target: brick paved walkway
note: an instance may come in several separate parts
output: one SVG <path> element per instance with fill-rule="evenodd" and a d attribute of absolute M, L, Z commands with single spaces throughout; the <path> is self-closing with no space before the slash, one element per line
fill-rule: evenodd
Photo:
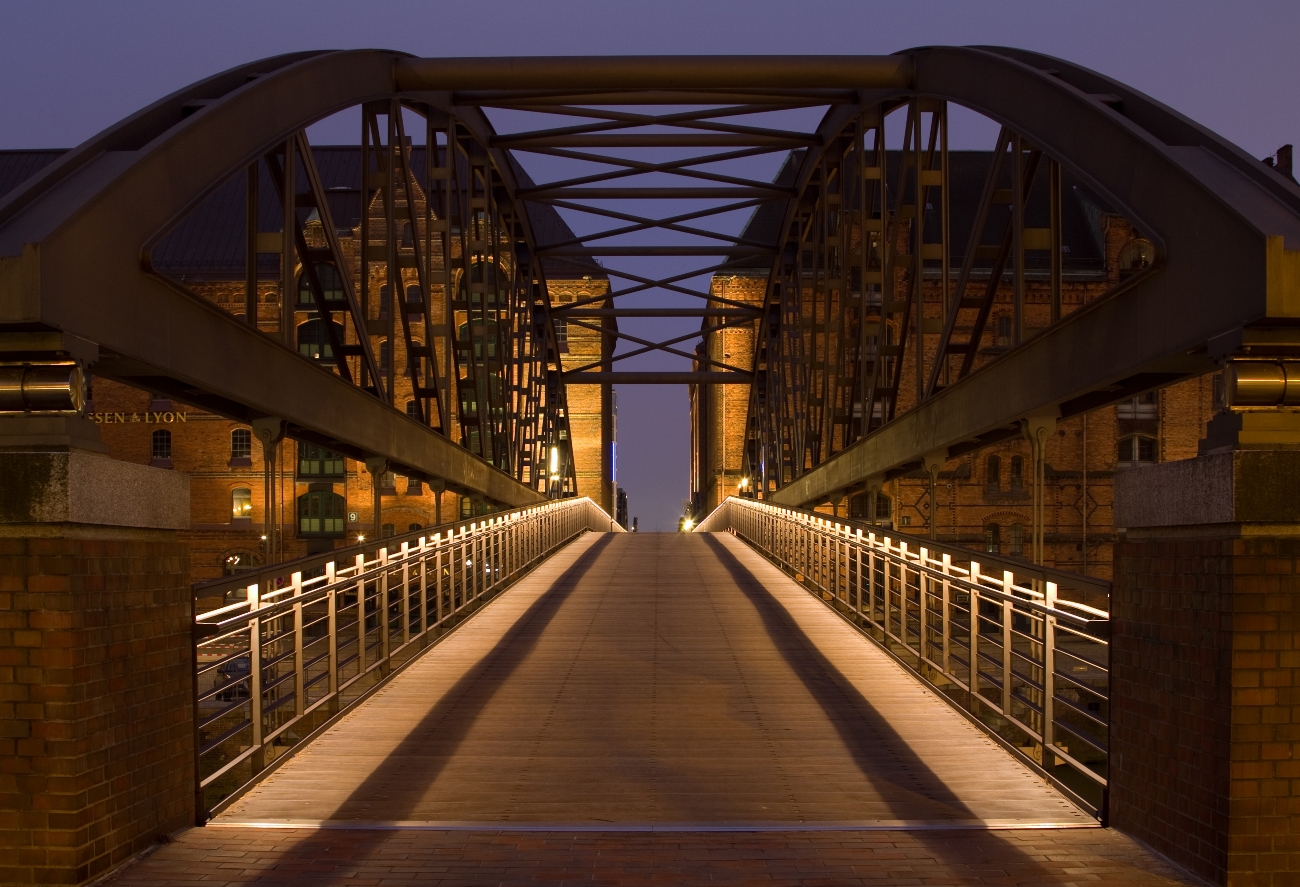
<path fill-rule="evenodd" d="M 784 832 L 731 834 L 498 832 L 253 829 L 209 827 L 191 830 L 113 880 L 111 887 L 152 887 L 195 884 L 324 885 L 378 885 L 419 884 L 434 887 L 490 887 L 494 885 L 617 885 L 621 887 L 710 884 L 737 887 L 741 885 L 850 887 L 854 885 L 1011 885 L 1097 885 L 1158 887 L 1194 884 L 1120 834 L 1102 829 L 987 831 Z"/>

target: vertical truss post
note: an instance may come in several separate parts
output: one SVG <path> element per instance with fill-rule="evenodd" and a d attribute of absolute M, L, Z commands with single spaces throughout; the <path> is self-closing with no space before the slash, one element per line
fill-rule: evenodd
<path fill-rule="evenodd" d="M 293 160 L 295 152 L 292 138 L 284 142 L 281 186 L 283 217 L 281 252 L 281 303 L 280 330 L 282 339 L 289 348 L 295 348 L 293 325 L 294 311 L 295 254 L 293 233 L 298 225 L 296 206 L 296 170 Z"/>
<path fill-rule="evenodd" d="M 246 177 L 246 258 L 245 299 L 245 321 L 257 330 L 258 265 L 259 187 L 258 162 L 255 160 L 247 166 Z"/>

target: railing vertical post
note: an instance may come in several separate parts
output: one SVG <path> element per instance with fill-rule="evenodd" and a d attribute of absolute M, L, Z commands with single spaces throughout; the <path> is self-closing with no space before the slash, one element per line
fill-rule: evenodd
<path fill-rule="evenodd" d="M 972 560 L 970 570 L 971 591 L 969 597 L 968 621 L 969 625 L 969 664 L 969 706 L 973 714 L 977 712 L 977 701 L 980 697 L 979 690 L 979 665 L 980 603 L 979 589 L 980 577 L 980 564 Z"/>
<path fill-rule="evenodd" d="M 429 629 L 428 616 L 429 611 L 428 604 L 428 537 L 421 537 L 419 541 L 419 607 L 420 633 L 426 637 Z"/>
<path fill-rule="evenodd" d="M 293 657 L 294 679 L 294 716 L 301 716 L 306 708 L 305 689 L 304 627 L 303 610 L 301 601 L 302 589 L 302 573 L 296 570 L 292 575 L 292 585 L 295 602 L 293 608 L 293 640 L 294 646 Z"/>
<path fill-rule="evenodd" d="M 262 682 L 261 632 L 261 617 L 257 614 L 260 604 L 262 585 L 260 583 L 249 587 L 248 592 L 249 611 L 251 616 L 249 623 L 249 693 L 251 732 L 250 745 L 254 749 L 251 759 L 252 772 L 257 773 L 265 766 Z"/>
<path fill-rule="evenodd" d="M 379 656 L 381 675 L 387 673 L 390 667 L 390 619 L 389 578 L 390 574 L 388 552 L 388 547 L 386 546 L 379 550 L 379 608 L 380 652 Z"/>
<path fill-rule="evenodd" d="M 402 542 L 400 547 L 402 586 L 402 617 L 401 617 L 403 645 L 409 644 L 411 639 L 411 582 L 410 569 L 411 555 L 408 542 Z"/>
<path fill-rule="evenodd" d="M 433 542 L 434 550 L 433 554 L 434 560 L 434 588 L 436 621 L 440 626 L 444 617 L 443 592 L 443 583 L 444 545 L 441 534 L 435 534 Z"/>
<path fill-rule="evenodd" d="M 898 639 L 905 649 L 908 647 L 907 636 L 908 606 L 908 584 L 907 580 L 908 558 L 909 549 L 906 543 L 900 541 L 900 551 L 899 564 L 900 580 L 897 587 L 899 603 L 899 628 Z"/>
<path fill-rule="evenodd" d="M 1045 602 L 1048 612 L 1043 614 L 1044 628 L 1044 661 L 1043 682 L 1042 766 L 1050 772 L 1053 765 L 1050 750 L 1055 745 L 1054 728 L 1056 617 L 1054 613 L 1057 603 L 1058 585 L 1048 580 L 1045 584 Z"/>
<path fill-rule="evenodd" d="M 863 560 L 862 556 L 863 544 L 863 536 L 862 531 L 859 527 L 856 532 L 856 543 L 853 548 L 856 565 L 856 581 L 855 610 L 860 616 L 862 613 L 863 583 Z"/>
<path fill-rule="evenodd" d="M 1009 598 L 1003 602 L 1003 672 L 1002 705 L 1004 716 L 1011 717 L 1011 690 L 1013 669 L 1012 652 L 1013 603 Z M 1006 595 L 1011 595 L 1014 584 L 1013 574 L 1008 571 L 1003 571 L 1003 590 Z"/>
<path fill-rule="evenodd" d="M 942 555 L 942 570 L 944 577 L 942 581 L 942 593 L 941 612 L 942 626 L 940 634 L 942 646 L 942 669 L 945 674 L 951 674 L 951 616 L 950 612 L 951 594 L 951 572 L 952 566 L 950 554 L 946 553 Z"/>
<path fill-rule="evenodd" d="M 326 584 L 329 589 L 327 595 L 328 666 L 329 666 L 327 691 L 331 698 L 328 708 L 332 712 L 337 710 L 337 697 L 339 686 L 338 633 L 337 604 L 337 591 L 335 587 L 336 576 L 335 563 L 331 561 L 326 566 Z"/>
<path fill-rule="evenodd" d="M 918 652 L 920 661 L 917 666 L 920 667 L 928 657 L 928 593 L 929 577 L 925 568 L 928 564 L 929 558 L 929 549 L 922 547 L 920 551 L 920 558 L 917 570 L 919 608 L 918 613 L 919 633 Z"/>
<path fill-rule="evenodd" d="M 365 674 L 367 667 L 366 663 L 367 655 L 367 605 L 366 583 L 363 577 L 365 569 L 365 563 L 364 552 L 356 555 L 355 566 L 355 573 L 357 577 L 356 623 L 357 627 L 358 661 L 358 675 Z"/>

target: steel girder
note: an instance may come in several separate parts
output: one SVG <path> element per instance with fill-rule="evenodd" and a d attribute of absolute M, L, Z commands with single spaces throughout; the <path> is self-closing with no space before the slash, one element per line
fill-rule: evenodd
<path fill-rule="evenodd" d="M 911 51 L 917 77 L 912 87 L 862 107 L 861 128 L 869 130 L 901 103 L 929 103 L 937 120 L 949 101 L 976 110 L 1003 125 L 1004 179 L 991 174 L 981 207 L 997 202 L 1010 208 L 1005 237 L 985 245 L 977 228 L 955 281 L 949 275 L 947 241 L 931 241 L 920 219 L 927 205 L 946 212 L 946 162 L 927 162 L 911 131 L 901 158 L 892 214 L 876 203 L 875 225 L 884 231 L 877 259 L 861 258 L 863 272 L 882 271 L 876 314 L 861 308 L 879 337 L 845 372 L 862 401 L 853 435 L 821 438 L 842 450 L 816 453 L 796 437 L 800 430 L 830 428 L 813 413 L 828 402 L 824 391 L 786 393 L 756 384 L 750 412 L 750 471 L 774 502 L 789 505 L 813 504 L 921 466 L 923 458 L 950 457 L 1013 435 L 1029 417 L 1067 417 L 1212 369 L 1244 341 L 1269 342 L 1288 350 L 1300 345 L 1300 189 L 1223 139 L 1123 85 L 1056 59 L 999 48 L 928 48 Z M 1066 316 L 1061 316 L 1060 179 L 1062 169 L 1094 192 L 1156 245 L 1154 265 Z M 970 359 L 981 340 L 992 301 L 1005 272 L 1012 284 L 1015 319 L 1007 352 L 975 369 Z M 1047 251 L 1052 323 L 1039 331 L 1024 328 L 1024 254 L 1035 249 Z M 943 319 L 934 329 L 918 314 L 924 308 L 914 285 L 927 266 L 944 282 Z M 765 340 L 771 353 L 809 343 L 816 325 L 776 311 L 784 321 Z M 1031 230 L 1023 214 L 1037 168 L 1046 182 L 1049 227 Z M 826 192 L 802 188 L 787 217 L 787 226 L 827 211 Z M 969 262 L 978 254 L 991 262 L 987 283 L 971 281 Z M 915 393 L 898 391 L 901 362 L 914 366 Z M 904 180 L 910 170 L 931 170 L 926 191 Z M 800 250 L 827 241 L 786 229 Z M 806 376 L 825 360 L 825 351 L 802 358 Z M 871 148 L 859 138 L 835 162 Z M 760 380 L 771 358 L 760 349 L 757 366 Z M 864 205 L 867 235 L 872 229 L 870 206 Z M 780 436 L 783 420 L 795 445 Z M 798 414 L 782 419 L 782 406 Z M 781 300 L 769 295 L 769 311 Z"/>
<path fill-rule="evenodd" d="M 511 200 L 486 151 L 441 108 L 397 92 L 394 81 L 395 52 L 297 53 L 242 66 L 178 92 L 105 131 L 47 168 L 0 204 L 0 331 L 51 331 L 98 346 L 94 373 L 162 393 L 243 422 L 268 416 L 286 420 L 289 436 L 326 445 L 359 460 L 381 456 L 392 470 L 506 505 L 524 505 L 573 487 L 571 462 L 558 486 L 547 477 L 544 448 L 567 429 L 553 330 L 527 218 L 513 207 L 481 213 L 479 203 Z M 441 169 L 437 224 L 428 212 L 413 248 L 420 300 L 412 303 L 400 285 L 387 286 L 379 324 L 387 323 L 391 353 L 381 369 L 369 345 L 376 299 L 368 298 L 370 236 L 361 251 L 361 297 L 353 292 L 302 130 L 315 121 L 357 104 L 366 109 L 370 150 L 363 173 L 363 195 L 377 197 L 385 218 L 381 261 L 394 284 L 400 277 L 395 228 L 403 221 L 420 230 L 412 208 L 414 181 L 399 112 L 405 106 L 428 118 L 431 146 L 438 123 L 453 135 L 442 153 L 452 171 Z M 177 222 L 231 176 L 256 167 L 263 157 L 283 202 L 285 225 L 275 248 L 282 251 L 283 313 L 278 337 L 256 331 L 256 254 L 264 251 L 256 231 L 256 179 L 250 175 L 248 324 L 151 270 L 150 252 Z M 431 277 L 436 271 L 452 312 L 453 264 L 469 265 L 471 253 L 502 266 L 500 324 L 494 324 L 493 367 L 474 360 L 459 375 L 490 394 L 495 435 L 479 444 L 485 459 L 447 438 L 448 363 L 456 364 L 453 345 L 435 349 Z M 298 354 L 293 341 L 293 303 L 298 260 L 337 368 L 333 373 Z M 401 321 L 416 407 L 408 417 L 393 403 L 397 315 Z M 314 264 L 320 260 L 338 264 L 347 298 L 341 311 L 327 304 Z M 327 243 L 307 244 L 299 208 L 319 212 Z M 483 241 L 452 248 L 449 218 L 468 238 L 475 212 Z M 387 139 L 374 126 L 376 105 L 388 118 Z M 466 151 L 476 154 L 480 166 L 462 164 Z"/>
<path fill-rule="evenodd" d="M 9 331 L 52 330 L 99 345 L 98 371 L 240 419 L 282 416 L 294 434 L 359 457 L 382 456 L 396 469 L 517 504 L 538 496 L 518 480 L 520 446 L 544 452 L 536 434 L 482 460 L 434 431 L 469 390 L 482 391 L 475 372 L 496 373 L 538 401 L 563 396 L 537 256 L 590 265 L 595 255 L 722 256 L 714 272 L 771 257 L 767 302 L 762 312 L 680 286 L 678 278 L 620 274 L 641 289 L 656 287 L 711 299 L 720 325 L 761 317 L 750 410 L 751 468 L 770 456 L 778 469 L 761 469 L 769 496 L 787 505 L 816 502 L 870 478 L 908 470 L 923 456 L 952 455 L 1008 434 L 1027 416 L 1074 414 L 1213 367 L 1213 360 L 1254 324 L 1285 328 L 1300 320 L 1300 191 L 1215 135 L 1120 84 L 1059 60 L 997 48 L 922 48 L 884 58 L 413 59 L 381 51 L 297 54 L 243 66 L 185 89 L 104 132 L 51 166 L 0 204 L 0 327 Z M 415 421 L 391 409 L 393 374 L 360 349 L 354 385 L 149 271 L 149 247 L 214 187 L 261 156 L 306 157 L 292 146 L 303 127 L 343 108 L 383 104 L 392 129 L 400 107 L 421 108 L 449 145 L 445 176 L 481 177 L 443 200 L 444 222 L 460 200 L 462 222 L 491 203 L 489 235 L 461 245 L 461 256 L 504 236 L 490 253 L 511 259 L 508 332 L 495 330 L 513 366 L 456 368 L 453 347 L 440 357 L 413 338 L 404 308 L 394 305 L 388 319 L 401 310 L 408 350 L 427 348 L 426 374 L 411 380 L 421 401 Z M 991 178 L 984 201 L 1009 206 L 1014 220 L 1001 244 L 971 244 L 1000 257 L 991 280 L 1009 269 L 1020 293 L 1025 251 L 1047 249 L 1059 292 L 1058 231 L 1027 229 L 1022 205 L 1039 166 L 1056 183 L 1064 169 L 1141 229 L 1157 246 L 1154 267 L 1031 336 L 1018 321 L 1012 349 L 978 369 L 971 364 L 996 286 L 970 296 L 963 266 L 954 293 L 948 275 L 946 108 L 949 101 L 976 110 L 1003 125 L 1012 197 Z M 599 236 L 539 245 L 517 201 L 720 198 L 784 208 L 784 220 L 772 242 L 720 237 L 710 247 L 593 245 Z M 693 169 L 701 160 L 651 164 L 608 156 L 624 172 L 538 186 L 518 179 L 512 152 L 530 150 L 556 155 L 629 147 L 716 148 L 719 160 L 766 151 L 797 151 L 792 180 L 766 184 Z M 483 107 L 530 108 L 597 118 L 598 123 L 519 134 L 496 134 Z M 721 124 L 717 117 L 777 107 L 830 106 L 815 134 Z M 903 163 L 890 192 L 880 128 L 889 111 L 910 109 Z M 390 230 L 411 164 L 401 160 L 377 171 Z M 942 266 L 945 314 L 935 329 L 925 321 L 920 279 Z M 693 175 L 695 188 L 628 188 L 615 180 L 639 171 Z M 690 213 L 662 219 L 606 213 L 638 230 L 653 228 L 699 236 Z M 424 243 L 423 323 L 428 323 L 434 271 L 432 234 Z M 699 105 L 685 115 L 635 115 L 609 106 Z M 510 436 L 495 416 L 477 416 L 480 444 Z M 914 368 L 916 394 L 900 407 L 903 363 Z M 690 133 L 627 132 L 639 126 L 680 125 Z M 693 382 L 734 381 L 730 373 L 695 372 Z M 451 313 L 455 287 L 444 261 L 442 287 Z M 937 202 L 940 236 L 927 235 L 926 216 Z M 308 280 L 323 320 L 330 317 L 318 283 Z M 595 299 L 566 306 L 576 324 Z M 587 382 L 623 381 L 604 368 Z M 444 257 L 452 255 L 450 233 L 440 233 Z M 700 368 L 736 369 L 705 359 Z"/>

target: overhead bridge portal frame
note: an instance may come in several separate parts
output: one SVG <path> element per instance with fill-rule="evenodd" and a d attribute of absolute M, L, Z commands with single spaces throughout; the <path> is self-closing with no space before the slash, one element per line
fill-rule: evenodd
<path fill-rule="evenodd" d="M 915 468 L 926 454 L 953 455 L 1015 432 L 1020 420 L 1038 415 L 1068 416 L 1214 367 L 1227 355 L 1300 346 L 1300 190 L 1214 134 L 1113 80 L 1058 60 L 1010 49 L 931 47 L 880 57 L 698 57 L 421 59 L 384 51 L 307 52 L 246 64 L 183 89 L 98 135 L 47 168 L 0 203 L 0 329 L 10 354 L 54 353 L 94 362 L 94 370 L 242 421 L 284 419 L 289 436 L 324 443 L 358 459 L 381 458 L 394 469 L 512 506 L 540 500 L 541 491 L 460 448 L 433 419 L 454 406 L 444 378 L 441 402 L 427 389 L 423 419 L 411 420 L 384 402 L 383 386 L 351 384 L 150 270 L 150 249 L 212 190 L 324 117 L 353 106 L 391 101 L 455 123 L 481 150 L 518 228 L 515 260 L 527 268 L 548 252 L 593 267 L 603 248 L 586 237 L 564 246 L 537 241 L 526 202 L 555 201 L 564 189 L 532 188 L 511 152 L 546 144 L 787 146 L 801 149 L 789 180 L 749 195 L 784 218 L 770 243 L 642 248 L 644 255 L 723 254 L 722 271 L 741 259 L 771 262 L 768 304 L 728 306 L 737 316 L 708 318 L 719 329 L 764 318 L 770 334 L 756 356 L 760 382 L 750 400 L 750 471 L 766 495 L 786 504 L 814 503 L 872 478 Z M 777 352 L 803 334 L 778 303 L 781 275 L 790 273 L 799 244 L 791 229 L 828 206 L 828 189 L 815 176 L 827 160 L 844 160 L 847 141 L 907 102 L 957 103 L 992 118 L 1125 215 L 1156 244 L 1155 266 L 1105 298 L 1057 321 L 990 365 L 942 384 L 924 331 L 897 346 L 929 381 L 909 410 L 897 410 L 898 384 L 863 358 L 823 385 L 846 385 L 860 415 L 883 413 L 887 422 L 858 422 L 817 447 L 806 439 L 833 421 L 808 404 L 831 399 L 815 382 L 779 378 L 798 371 L 791 354 Z M 697 122 L 693 137 L 637 133 L 637 119 L 540 133 L 498 135 L 482 108 L 507 101 L 595 106 L 650 104 L 784 106 L 824 101 L 829 107 L 816 132 L 804 136 Z M 614 373 L 608 365 L 566 375 L 565 382 L 751 382 L 746 368 L 716 366 L 707 359 L 692 373 Z M 708 189 L 570 189 L 566 194 L 675 199 L 706 194 Z M 606 323 L 638 312 L 605 309 L 597 324 L 570 305 L 572 323 L 623 338 Z M 880 322 L 920 328 L 897 295 L 889 297 Z M 557 355 L 545 352 L 527 370 L 556 382 Z M 365 346 L 357 346 L 362 378 L 381 376 Z M 734 198 L 747 189 L 703 183 Z M 904 247 L 881 261 L 910 263 Z M 964 301 L 959 293 L 947 326 L 951 330 Z M 948 332 L 940 347 L 961 353 Z M 517 390 L 543 380 L 512 379 Z M 553 305 L 538 320 L 549 327 Z"/>

